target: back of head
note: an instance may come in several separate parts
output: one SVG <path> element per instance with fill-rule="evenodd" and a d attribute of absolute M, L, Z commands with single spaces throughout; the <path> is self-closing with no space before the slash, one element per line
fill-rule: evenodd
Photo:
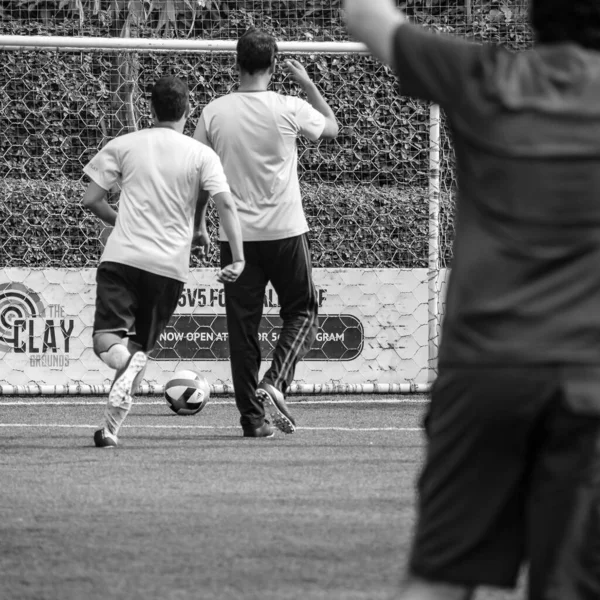
<path fill-rule="evenodd" d="M 187 114 L 189 103 L 189 90 L 187 84 L 176 76 L 167 76 L 159 79 L 153 87 L 151 97 L 152 105 L 157 118 L 161 122 L 179 121 L 183 116 Z"/>
<path fill-rule="evenodd" d="M 239 66 L 242 71 L 252 75 L 258 72 L 261 72 L 273 67 L 278 50 L 275 38 L 271 35 L 258 29 L 250 29 L 239 39 L 236 47 L 237 53 L 237 61 Z"/>
<path fill-rule="evenodd" d="M 537 42 L 542 44 L 573 43 L 588 49 L 600 51 L 600 0 L 530 0 L 530 16 Z"/>

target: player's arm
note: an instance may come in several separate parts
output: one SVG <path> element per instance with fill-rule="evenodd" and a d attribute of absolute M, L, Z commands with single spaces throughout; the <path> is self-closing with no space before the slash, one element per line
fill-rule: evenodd
<path fill-rule="evenodd" d="M 289 73 L 291 77 L 305 92 L 308 103 L 317 111 L 325 117 L 325 126 L 320 136 L 321 138 L 326 139 L 334 138 L 338 135 L 339 127 L 337 120 L 333 111 L 324 98 L 317 87 L 308 75 L 305 69 L 301 63 L 292 59 L 284 61 L 284 69 Z"/>
<path fill-rule="evenodd" d="M 113 227 L 116 223 L 117 213 L 108 203 L 106 198 L 108 191 L 114 189 L 121 176 L 120 160 L 118 154 L 118 145 L 113 139 L 86 164 L 83 170 L 90 180 L 82 201 L 83 206 L 89 210 L 106 224 Z"/>
<path fill-rule="evenodd" d="M 392 0 L 343 0 L 343 6 L 347 27 L 353 37 L 367 46 L 371 53 L 383 63 L 393 66 L 394 51 L 393 50 L 395 33 L 399 25 L 406 21 L 406 17 L 402 11 L 396 8 Z"/>
<path fill-rule="evenodd" d="M 207 256 L 211 245 L 206 223 L 206 215 L 210 196 L 208 192 L 204 190 L 200 190 L 198 199 L 196 203 L 194 222 L 194 234 L 192 244 L 193 249 L 198 252 L 199 257 L 203 258 Z"/>
<path fill-rule="evenodd" d="M 231 248 L 233 262 L 222 269 L 218 276 L 219 281 L 223 283 L 232 282 L 236 280 L 242 272 L 245 266 L 245 262 L 241 227 L 235 202 L 230 192 L 218 192 L 213 197 L 219 216 L 220 222 L 223 228 Z"/>
<path fill-rule="evenodd" d="M 241 227 L 235 202 L 230 192 L 220 191 L 211 194 L 219 215 L 220 223 L 231 246 L 233 262 L 222 269 L 217 277 L 221 283 L 234 282 L 244 270 L 245 262 Z M 196 209 L 196 218 L 198 227 L 205 226 L 205 221 L 209 192 L 205 190 L 201 190 Z M 213 160 L 211 161 L 213 168 L 213 184 L 219 187 L 226 179 L 220 162 L 216 154 L 212 152 Z M 195 139 L 210 147 L 204 120 L 201 115 L 194 134 Z"/>
<path fill-rule="evenodd" d="M 220 221 L 231 247 L 233 260 L 232 264 L 228 265 L 221 270 L 217 277 L 220 282 L 225 283 L 235 281 L 243 271 L 245 264 L 241 227 L 235 203 L 230 192 L 217 192 L 212 195 L 218 212 Z M 203 245 L 205 254 L 208 250 L 210 242 L 206 225 L 206 213 L 210 195 L 208 191 L 201 189 L 197 203 L 195 217 L 195 241 L 200 247 L 201 255 Z M 197 124 L 193 138 L 210 147 L 204 120 L 201 116 Z M 218 164 L 219 176 L 225 177 L 218 159 L 214 156 Z"/>
<path fill-rule="evenodd" d="M 194 226 L 194 230 L 193 247 L 198 248 L 200 257 L 205 257 L 208 253 L 210 246 L 210 240 L 207 229 L 206 222 L 206 216 L 210 194 L 205 190 L 201 189 L 199 195 L 196 206 Z M 204 119 L 200 116 L 194 132 L 193 138 L 210 147 Z"/>
<path fill-rule="evenodd" d="M 114 226 L 116 222 L 117 214 L 115 210 L 109 205 L 106 198 L 107 194 L 107 191 L 95 182 L 91 181 L 87 188 L 83 198 L 83 206 L 89 210 L 106 224 L 110 226 Z"/>

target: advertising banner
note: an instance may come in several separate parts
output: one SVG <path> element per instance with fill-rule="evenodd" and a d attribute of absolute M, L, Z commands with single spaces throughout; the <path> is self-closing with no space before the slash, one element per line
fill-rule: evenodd
<path fill-rule="evenodd" d="M 428 336 L 427 313 L 427 269 L 315 269 L 314 276 L 319 295 L 319 330 L 313 346 L 296 371 L 295 383 L 309 384 L 422 383 L 427 381 Z M 44 384 L 58 386 L 111 384 L 113 374 L 92 352 L 92 336 L 95 296 L 95 269 L 2 269 L 0 273 L 0 385 L 23 386 Z M 231 385 L 226 318 L 223 286 L 216 281 L 216 269 L 199 269 L 191 272 L 175 314 L 152 353 L 146 376 L 146 383 L 161 387 L 178 368 L 191 368 L 203 373 L 214 385 Z M 276 293 L 270 286 L 265 294 L 259 340 L 263 359 L 261 373 L 267 369 L 282 324 Z"/>

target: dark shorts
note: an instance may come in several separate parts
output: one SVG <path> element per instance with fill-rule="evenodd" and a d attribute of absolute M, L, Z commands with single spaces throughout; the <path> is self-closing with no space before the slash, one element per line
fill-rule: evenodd
<path fill-rule="evenodd" d="M 600 369 L 581 367 L 534 367 L 530 368 L 494 368 L 442 369 L 432 391 L 432 399 L 425 423 L 428 445 L 425 465 L 419 481 L 418 519 L 410 565 L 412 574 L 429 580 L 471 586 L 515 587 L 520 566 L 529 563 L 530 600 L 598 600 L 600 596 Z"/>
<path fill-rule="evenodd" d="M 146 352 L 150 352 L 168 323 L 176 308 L 184 286 L 180 281 L 155 274 L 130 266 L 112 262 L 101 262 L 97 270 L 96 279 L 97 286 L 96 297 L 96 306 L 93 333 L 109 332 L 126 335 Z"/>

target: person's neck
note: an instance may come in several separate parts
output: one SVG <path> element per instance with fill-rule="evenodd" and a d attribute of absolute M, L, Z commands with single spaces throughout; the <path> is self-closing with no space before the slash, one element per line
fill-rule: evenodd
<path fill-rule="evenodd" d="M 245 73 L 240 73 L 240 82 L 237 91 L 240 92 L 254 92 L 267 91 L 271 80 L 271 74 L 267 72 L 252 75 Z"/>
<path fill-rule="evenodd" d="M 179 133 L 183 133 L 185 122 L 184 120 L 176 121 L 161 121 L 155 120 L 154 127 L 161 128 L 168 128 L 173 130 Z"/>

